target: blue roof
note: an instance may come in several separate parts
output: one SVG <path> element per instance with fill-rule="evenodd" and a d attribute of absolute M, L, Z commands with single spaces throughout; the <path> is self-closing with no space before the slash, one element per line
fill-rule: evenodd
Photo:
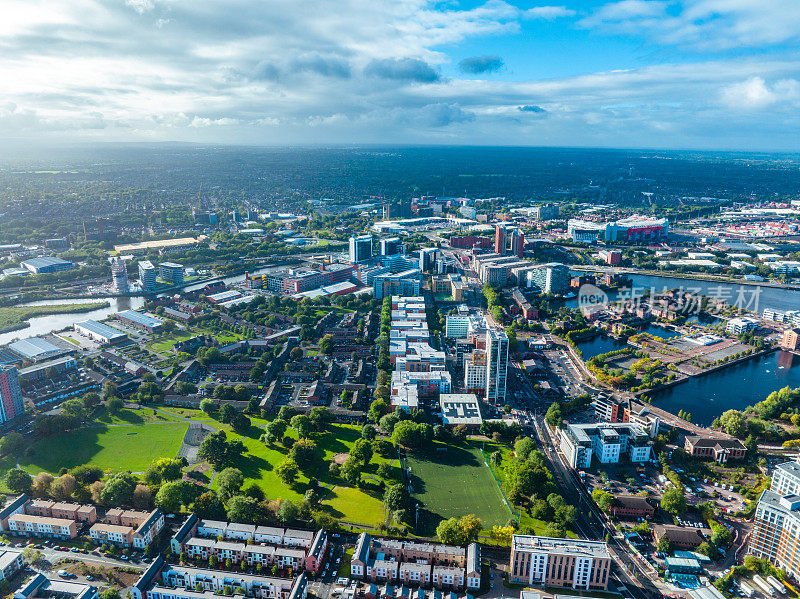
<path fill-rule="evenodd" d="M 48 266 L 57 265 L 71 265 L 74 263 L 55 257 L 39 257 L 26 260 L 20 264 L 25 265 L 35 268 L 40 268 Z"/>
<path fill-rule="evenodd" d="M 110 340 L 113 339 L 118 339 L 122 337 L 128 337 L 125 333 L 106 325 L 93 320 L 88 320 L 76 323 L 75 326 L 80 326 L 95 334 L 103 336 Z"/>
<path fill-rule="evenodd" d="M 140 312 L 132 310 L 126 310 L 119 313 L 115 316 L 135 322 L 148 327 L 155 327 L 163 324 L 162 320 Z"/>
<path fill-rule="evenodd" d="M 9 344 L 9 348 L 15 352 L 28 359 L 32 359 L 36 357 L 54 354 L 65 351 L 44 339 L 34 337 L 16 341 Z"/>

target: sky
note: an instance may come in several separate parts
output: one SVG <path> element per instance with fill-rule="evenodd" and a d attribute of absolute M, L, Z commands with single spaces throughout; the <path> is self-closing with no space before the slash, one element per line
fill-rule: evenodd
<path fill-rule="evenodd" d="M 25 142 L 114 141 L 276 145 L 321 144 L 509 145 L 789 151 L 800 151 L 800 0 L 579 0 L 555 4 L 505 0 L 434 1 L 416 0 L 4 0 L 0 24 L 0 139 Z"/>

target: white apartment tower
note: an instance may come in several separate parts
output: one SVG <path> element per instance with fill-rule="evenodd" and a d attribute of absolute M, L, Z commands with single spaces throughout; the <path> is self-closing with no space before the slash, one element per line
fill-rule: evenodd
<path fill-rule="evenodd" d="M 488 327 L 486 333 L 487 372 L 486 389 L 486 399 L 491 403 L 500 403 L 505 400 L 508 364 L 508 336 L 502 328 L 496 328 Z"/>

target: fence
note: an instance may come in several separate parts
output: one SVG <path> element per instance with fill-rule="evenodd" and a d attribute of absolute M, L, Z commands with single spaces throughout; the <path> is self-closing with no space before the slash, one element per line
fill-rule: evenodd
<path fill-rule="evenodd" d="M 518 525 L 520 521 L 520 515 L 519 511 L 515 510 L 513 503 L 509 501 L 502 486 L 502 483 L 494 468 L 490 464 L 490 459 L 482 447 L 481 451 L 485 464 L 491 473 L 506 505 L 517 523 Z"/>

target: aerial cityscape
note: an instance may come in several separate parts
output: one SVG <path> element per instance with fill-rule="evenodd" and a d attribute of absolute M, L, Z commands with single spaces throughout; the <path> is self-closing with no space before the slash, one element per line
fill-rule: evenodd
<path fill-rule="evenodd" d="M 785 0 L 579 0 L 559 6 L 507 0 L 200 1 L 178 0 L 6 0 L 0 22 L 0 461 L 0 599 L 662 599 L 800 599 L 800 61 L 800 3 Z"/>

